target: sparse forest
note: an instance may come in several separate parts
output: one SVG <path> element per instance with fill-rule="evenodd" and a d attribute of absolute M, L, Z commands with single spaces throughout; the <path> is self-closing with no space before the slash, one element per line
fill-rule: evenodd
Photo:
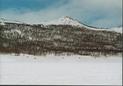
<path fill-rule="evenodd" d="M 122 34 L 120 33 L 115 32 L 111 31 L 104 31 L 92 30 L 82 27 L 78 27 L 67 25 L 47 25 L 49 26 L 37 25 L 20 24 L 12 23 L 7 23 L 4 26 L 0 25 L 0 52 L 3 53 L 17 53 L 17 54 L 21 53 L 37 55 L 44 55 L 52 53 L 55 54 L 69 53 L 71 54 L 88 55 L 94 56 L 105 55 L 114 55 L 122 52 L 123 51 L 122 46 Z"/>

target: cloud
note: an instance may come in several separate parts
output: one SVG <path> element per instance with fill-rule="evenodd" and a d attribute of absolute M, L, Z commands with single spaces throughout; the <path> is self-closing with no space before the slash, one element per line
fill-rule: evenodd
<path fill-rule="evenodd" d="M 30 23 L 39 23 L 43 21 L 48 21 L 64 16 L 70 16 L 76 19 L 77 19 L 82 22 L 93 26 L 102 27 L 108 27 L 117 26 L 122 24 L 122 4 L 122 0 L 67 0 L 67 3 L 66 0 L 58 0 L 60 1 L 56 3 L 58 4 L 55 4 L 44 9 L 38 10 L 37 11 L 31 10 L 26 9 L 26 11 L 22 12 L 17 9 L 12 9 L 12 8 L 4 10 L 0 12 L 1 13 L 0 16 L 6 18 L 11 19 L 18 20 Z"/>

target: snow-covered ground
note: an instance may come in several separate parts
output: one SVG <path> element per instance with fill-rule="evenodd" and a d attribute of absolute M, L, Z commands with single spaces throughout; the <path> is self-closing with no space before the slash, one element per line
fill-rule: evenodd
<path fill-rule="evenodd" d="M 56 56 L 52 55 L 42 56 L 37 56 L 25 55 L 21 54 L 20 56 L 10 55 L 6 55 L 0 54 L 0 84 L 36 84 L 49 85 L 47 84 L 54 85 L 61 85 L 59 84 L 66 85 L 121 85 L 122 83 L 122 60 L 121 56 L 115 56 L 109 57 L 111 56 L 105 57 L 101 56 L 100 58 L 96 58 L 87 56 L 81 56 L 77 55 L 71 56 Z"/>

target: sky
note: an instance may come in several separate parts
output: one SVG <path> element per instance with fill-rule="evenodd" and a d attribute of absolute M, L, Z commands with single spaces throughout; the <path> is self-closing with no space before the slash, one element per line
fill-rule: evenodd
<path fill-rule="evenodd" d="M 100 27 L 107 28 L 117 26 L 121 26 L 122 24 L 122 0 L 0 0 L 0 17 L 3 18 L 14 20 L 17 20 L 29 23 L 39 23 L 49 21 L 60 18 L 64 16 L 69 16 L 80 21 L 81 22 L 86 24 L 90 26 Z"/>

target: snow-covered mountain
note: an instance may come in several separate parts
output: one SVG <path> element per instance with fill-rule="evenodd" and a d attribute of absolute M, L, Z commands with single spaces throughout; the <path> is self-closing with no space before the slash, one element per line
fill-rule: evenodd
<path fill-rule="evenodd" d="M 68 25 L 77 26 L 81 26 L 79 27 L 83 26 L 79 21 L 72 18 L 68 16 L 64 16 L 66 17 L 62 17 L 58 19 L 52 21 L 46 22 L 44 22 L 44 24 L 49 25 Z"/>
<path fill-rule="evenodd" d="M 68 16 L 63 16 L 65 17 L 61 17 L 61 18 L 50 21 L 39 23 L 37 24 L 50 25 L 68 25 L 80 27 L 83 27 L 87 29 L 94 30 L 100 30 L 113 31 L 120 33 L 122 33 L 122 28 L 123 30 L 122 26 L 118 27 L 114 27 L 105 29 L 106 28 L 101 28 L 89 26 L 83 23 L 79 22 L 79 21 Z M 0 25 L 5 25 L 5 23 L 9 22 L 10 23 L 14 23 L 23 24 L 25 23 L 20 21 L 7 19 L 1 18 L 0 19 Z M 30 23 L 26 23 L 24 24 L 28 24 Z M 29 24 L 32 25 L 34 24 Z"/>
<path fill-rule="evenodd" d="M 122 38 L 122 34 L 114 31 L 109 31 L 105 29 L 100 29 L 89 26 L 81 23 L 69 17 L 63 17 L 65 18 L 61 18 L 55 21 L 49 22 L 45 27 L 45 24 L 44 23 L 38 24 L 31 24 L 23 23 L 16 21 L 12 21 L 5 19 L 1 19 L 0 24 L 1 22 L 0 29 L 0 52 L 10 53 L 14 52 L 15 53 L 21 53 L 34 54 L 41 55 L 39 54 L 56 53 L 69 53 L 83 55 L 100 55 L 100 51 L 101 53 L 101 55 L 108 54 L 112 54 L 113 51 L 115 55 L 115 52 L 122 52 L 122 46 L 121 42 Z"/>
<path fill-rule="evenodd" d="M 61 17 L 61 18 L 50 21 L 46 22 L 43 22 L 44 25 L 69 25 L 73 26 L 82 27 L 93 30 L 102 30 L 113 31 L 117 32 L 122 33 L 122 27 L 118 27 L 108 28 L 109 29 L 95 27 L 89 26 L 83 23 L 79 22 L 79 21 L 68 16 L 63 16 L 65 17 Z"/>

